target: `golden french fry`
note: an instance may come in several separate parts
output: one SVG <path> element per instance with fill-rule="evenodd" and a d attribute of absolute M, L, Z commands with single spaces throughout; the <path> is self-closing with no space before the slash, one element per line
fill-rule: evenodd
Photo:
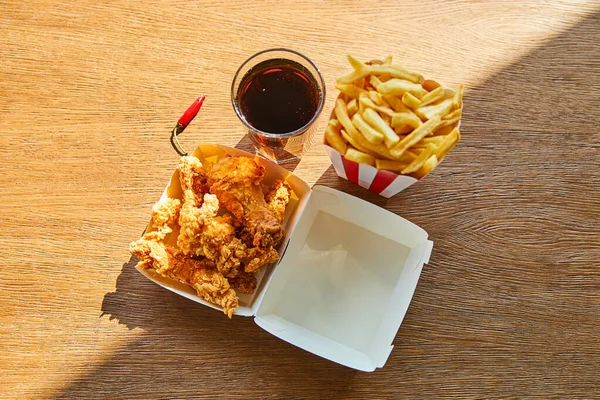
<path fill-rule="evenodd" d="M 384 135 L 373 128 L 367 123 L 359 113 L 356 113 L 352 118 L 352 122 L 354 126 L 358 129 L 369 142 L 376 144 L 382 142 L 384 138 Z"/>
<path fill-rule="evenodd" d="M 342 84 L 351 83 L 364 77 L 370 74 L 370 69 L 352 56 L 348 55 L 348 60 L 354 71 L 344 76 L 337 79 L 337 83 Z"/>
<path fill-rule="evenodd" d="M 379 157 L 377 153 L 370 150 L 365 147 L 361 146 L 359 142 L 358 142 L 353 138 L 350 135 L 349 136 L 343 128 L 340 132 L 341 136 L 352 146 L 356 149 L 362 152 L 373 156 L 376 158 Z"/>
<path fill-rule="evenodd" d="M 441 86 L 438 82 L 431 80 L 425 80 L 422 84 L 425 90 L 426 90 L 429 92 L 431 92 L 437 88 Z"/>
<path fill-rule="evenodd" d="M 397 135 L 390 127 L 381 117 L 376 111 L 371 108 L 367 108 L 362 115 L 363 119 L 372 127 L 382 134 L 383 134 L 384 138 L 384 142 L 387 147 L 391 147 L 400 141 Z"/>
<path fill-rule="evenodd" d="M 414 128 L 412 126 L 408 125 L 399 125 L 401 126 L 394 127 L 394 131 L 399 135 L 403 135 L 412 132 L 412 131 Z"/>
<path fill-rule="evenodd" d="M 404 112 L 395 113 L 392 117 L 392 127 L 396 127 L 406 125 L 408 125 L 415 129 L 422 125 L 421 119 L 412 113 Z"/>
<path fill-rule="evenodd" d="M 375 167 L 382 170 L 386 170 L 394 172 L 398 172 L 403 171 L 401 170 L 405 168 L 410 164 L 405 162 L 394 160 L 377 159 Z"/>
<path fill-rule="evenodd" d="M 381 113 L 380 116 L 384 121 L 388 127 L 391 127 L 391 117 L 385 113 Z"/>
<path fill-rule="evenodd" d="M 439 103 L 426 106 L 425 107 L 421 107 L 414 112 L 423 119 L 429 120 L 436 116 L 442 117 L 449 113 L 453 106 L 453 99 L 445 99 Z"/>
<path fill-rule="evenodd" d="M 428 144 L 427 146 L 412 163 L 400 172 L 403 174 L 409 174 L 415 172 L 433 155 L 436 148 L 434 144 Z"/>
<path fill-rule="evenodd" d="M 444 96 L 445 92 L 443 88 L 440 86 L 425 95 L 421 100 L 421 107 L 425 106 L 434 102 L 440 99 Z"/>
<path fill-rule="evenodd" d="M 378 92 L 374 91 L 369 91 L 368 94 L 369 99 L 375 104 L 379 106 L 383 105 L 383 102 L 382 97 Z"/>
<path fill-rule="evenodd" d="M 349 116 L 352 117 L 358 110 L 358 105 L 356 99 L 353 99 L 347 103 L 347 107 Z"/>
<path fill-rule="evenodd" d="M 383 84 L 376 76 L 372 75 L 371 74 L 369 81 L 370 84 L 377 90 L 378 87 Z"/>
<path fill-rule="evenodd" d="M 372 101 L 367 95 L 363 94 L 359 97 L 359 102 L 366 107 L 374 109 L 390 117 L 391 119 L 395 113 L 393 110 L 385 106 L 379 106 Z M 363 108 L 363 112 L 364 114 L 364 110 Z"/>
<path fill-rule="evenodd" d="M 341 153 L 341 154 L 345 154 L 348 148 L 347 144 L 344 141 L 339 131 L 335 130 L 331 125 L 328 125 L 325 132 L 325 138 L 328 144 L 337 151 Z"/>
<path fill-rule="evenodd" d="M 340 92 L 352 98 L 358 98 L 360 94 L 360 93 L 364 92 L 364 89 L 358 87 L 352 84 L 337 84 L 336 87 Z"/>
<path fill-rule="evenodd" d="M 409 175 L 417 179 L 421 179 L 431 172 L 439 163 L 438 158 L 434 155 L 432 155 L 417 171 Z"/>
<path fill-rule="evenodd" d="M 353 148 L 349 148 L 344 156 L 348 160 L 363 164 L 367 164 L 370 165 L 375 166 L 376 158 L 366 153 L 361 152 Z"/>
<path fill-rule="evenodd" d="M 391 155 L 390 151 L 383 143 L 379 143 L 375 144 L 368 141 L 359 131 L 355 129 L 354 132 L 347 132 L 347 136 L 352 138 L 353 142 L 348 141 L 355 147 L 359 150 L 365 152 L 364 149 L 365 149 L 379 156 L 376 158 L 383 157 L 391 160 L 398 159 L 406 159 L 414 156 L 411 161 L 417 156 L 413 153 L 405 157 L 404 155 L 395 158 Z M 355 143 L 359 146 L 354 146 Z"/>
<path fill-rule="evenodd" d="M 404 112 L 413 113 L 413 111 L 409 108 L 402 102 L 401 98 L 394 96 L 383 96 L 384 101 L 386 101 L 394 111 L 399 112 Z"/>
<path fill-rule="evenodd" d="M 408 71 L 403 68 L 393 65 L 383 64 L 381 65 L 375 65 L 371 67 L 370 74 L 381 75 L 389 75 L 394 78 L 397 78 L 409 81 L 415 83 L 420 83 L 423 77 L 419 74 Z"/>
<path fill-rule="evenodd" d="M 437 158 L 441 161 L 450 150 L 459 142 L 460 138 L 460 133 L 458 129 L 454 128 L 450 134 L 446 136 L 443 142 L 437 146 L 435 150 L 435 154 Z"/>
<path fill-rule="evenodd" d="M 339 131 L 342 127 L 342 126 L 338 120 L 334 118 L 333 118 L 329 120 L 328 125 L 332 126 L 335 129 Z"/>
<path fill-rule="evenodd" d="M 415 109 L 419 108 L 421 104 L 421 101 L 409 92 L 405 92 L 402 96 L 402 101 L 405 105 L 414 110 Z"/>
<path fill-rule="evenodd" d="M 399 157 L 407 150 L 423 138 L 429 134 L 441 123 L 441 118 L 438 116 L 436 116 L 431 119 L 427 121 L 422 124 L 397 144 L 394 148 L 390 149 L 390 153 L 395 157 Z"/>
<path fill-rule="evenodd" d="M 453 99 L 453 104 L 454 108 L 456 108 L 460 110 L 462 107 L 462 99 L 464 91 L 464 85 L 460 84 L 456 93 Z"/>
<path fill-rule="evenodd" d="M 461 114 L 461 110 L 459 109 L 457 109 L 445 115 L 442 119 L 444 120 L 448 120 L 453 119 L 460 118 Z"/>
<path fill-rule="evenodd" d="M 379 84 L 378 86 L 374 85 L 378 92 L 384 95 L 401 95 L 404 93 L 408 92 L 414 95 L 419 99 L 428 93 L 420 84 L 411 82 L 406 80 L 393 78 L 387 81 Z M 370 80 L 373 82 L 373 79 Z"/>
<path fill-rule="evenodd" d="M 433 144 L 436 146 L 440 145 L 444 140 L 446 138 L 443 136 L 432 136 L 428 137 L 425 137 L 422 139 L 412 147 L 425 147 L 429 144 Z"/>
<path fill-rule="evenodd" d="M 445 126 L 441 127 L 439 126 L 433 132 L 431 137 L 444 136 L 448 136 L 446 135 L 450 134 L 455 127 L 453 126 Z M 442 120 L 442 124 L 447 121 Z"/>
<path fill-rule="evenodd" d="M 357 130 L 352 123 L 348 114 L 347 106 L 343 99 L 339 98 L 336 100 L 335 113 L 337 118 L 343 127 L 349 134 L 353 136 L 359 134 Z"/>

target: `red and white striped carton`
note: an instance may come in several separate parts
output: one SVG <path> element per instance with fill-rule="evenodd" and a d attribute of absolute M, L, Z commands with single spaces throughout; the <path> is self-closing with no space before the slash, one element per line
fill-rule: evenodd
<path fill-rule="evenodd" d="M 393 172 L 385 170 L 380 170 L 368 164 L 361 164 L 347 159 L 339 152 L 330 146 L 325 139 L 324 144 L 336 172 L 339 177 L 348 180 L 361 186 L 386 198 L 389 198 L 404 190 L 420 180 L 410 176 L 397 174 Z M 454 95 L 454 91 L 445 88 L 445 97 L 450 97 Z M 330 118 L 335 118 L 335 111 L 332 111 Z M 460 119 L 455 127 L 460 128 L 461 121 Z M 432 81 L 428 81 L 435 85 L 439 86 L 439 83 Z"/>
<path fill-rule="evenodd" d="M 340 153 L 331 147 L 325 144 L 326 149 L 338 176 L 357 184 L 386 198 L 390 198 L 418 181 L 417 179 L 409 176 L 399 175 L 393 172 L 384 170 L 379 170 L 371 165 L 361 164 L 347 159 Z"/>

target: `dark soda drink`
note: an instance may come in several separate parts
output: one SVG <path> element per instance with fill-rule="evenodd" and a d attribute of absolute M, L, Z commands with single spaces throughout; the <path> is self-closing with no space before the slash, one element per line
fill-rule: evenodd
<path fill-rule="evenodd" d="M 259 63 L 247 72 L 240 81 L 237 94 L 237 100 L 241 113 L 249 125 L 260 131 L 273 134 L 283 134 L 295 131 L 306 125 L 313 119 L 319 107 L 320 97 L 319 87 L 315 78 L 305 67 L 294 61 L 286 59 L 270 59 Z"/>

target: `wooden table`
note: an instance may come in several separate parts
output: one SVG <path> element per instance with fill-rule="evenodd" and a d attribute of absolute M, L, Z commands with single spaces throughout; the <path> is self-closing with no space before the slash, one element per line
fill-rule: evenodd
<path fill-rule="evenodd" d="M 187 2 L 14 0 L 0 3 L 0 306 L 0 398 L 306 398 L 351 399 L 382 398 L 600 398 L 600 45 L 600 2 L 549 2 L 526 0 L 519 2 L 344 2 Z M 436 243 L 430 264 L 425 267 L 408 313 L 394 341 L 395 348 L 384 368 L 370 374 L 357 372 L 302 351 L 260 330 L 249 317 L 232 319 L 166 291 L 139 275 L 129 260 L 128 243 L 138 237 L 178 160 L 167 138 L 177 118 L 198 94 L 209 96 L 200 115 L 182 136 L 183 146 L 192 148 L 201 141 L 236 146 L 245 133 L 230 105 L 229 87 L 238 64 L 256 51 L 277 46 L 289 47 L 308 55 L 322 70 L 329 92 L 323 115 L 329 115 L 335 97 L 334 78 L 347 71 L 346 53 L 365 60 L 393 54 L 396 62 L 452 87 L 464 82 L 467 86 L 461 143 L 432 175 L 389 201 L 336 177 L 322 145 L 316 143 L 294 172 L 306 181 L 334 187 L 380 205 L 425 228 Z M 323 131 L 327 118 L 319 119 L 319 133 Z"/>

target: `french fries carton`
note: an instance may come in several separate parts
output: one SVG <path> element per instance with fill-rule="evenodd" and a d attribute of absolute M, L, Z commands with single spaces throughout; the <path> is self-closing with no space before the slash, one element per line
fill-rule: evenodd
<path fill-rule="evenodd" d="M 332 361 L 362 371 L 373 371 L 384 366 L 393 348 L 392 343 L 408 308 L 424 264 L 428 263 L 433 245 L 424 229 L 384 209 L 345 193 L 322 186 L 309 187 L 306 183 L 283 168 L 258 156 L 254 159 L 266 168 L 265 185 L 277 179 L 285 179 L 294 191 L 287 209 L 284 223 L 286 235 L 279 248 L 281 258 L 278 264 L 263 267 L 257 277 L 258 285 L 254 295 L 240 295 L 240 306 L 234 314 L 252 318 L 258 326 L 275 336 L 305 350 Z M 151 270 L 138 269 L 149 279 L 169 290 L 198 303 L 219 310 L 221 308 L 203 300 L 188 286 L 161 276 Z M 194 154 L 198 158 L 214 161 L 227 155 L 255 157 L 251 154 L 224 146 L 203 144 L 198 147 Z M 181 198 L 178 175 L 175 171 L 162 197 Z"/>
<path fill-rule="evenodd" d="M 336 88 L 340 91 L 324 135 L 324 143 L 337 175 L 387 198 L 391 197 L 422 179 L 436 167 L 460 139 L 459 125 L 462 114 L 464 85 L 460 85 L 456 92 L 444 88 L 436 81 L 426 80 L 420 75 L 391 64 L 391 56 L 384 61 L 375 60 L 364 64 L 348 55 L 353 71 L 337 80 Z"/>

